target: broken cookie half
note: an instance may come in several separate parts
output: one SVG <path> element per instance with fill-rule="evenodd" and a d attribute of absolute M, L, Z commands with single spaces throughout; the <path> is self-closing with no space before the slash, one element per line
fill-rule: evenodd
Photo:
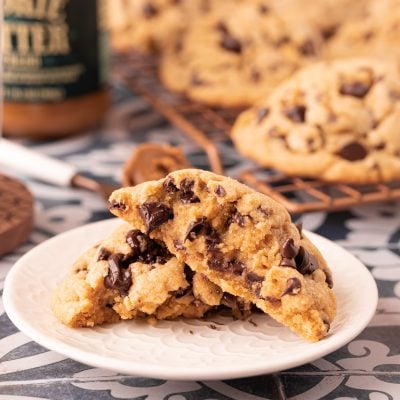
<path fill-rule="evenodd" d="M 219 287 L 212 283 L 202 274 L 193 272 L 184 262 L 177 259 L 161 241 L 151 239 L 145 234 L 125 223 L 100 244 L 90 249 L 77 260 L 69 274 L 57 288 L 53 296 L 52 309 L 58 320 L 71 327 L 79 327 L 92 326 L 108 322 L 115 322 L 121 319 L 150 318 L 150 322 L 155 320 L 174 319 L 179 317 L 192 318 L 201 318 L 208 312 L 228 309 L 235 318 L 244 318 L 251 313 L 251 304 L 222 291 Z"/>
<path fill-rule="evenodd" d="M 310 341 L 317 341 L 327 335 L 336 312 L 336 306 L 331 273 L 321 254 L 293 223 L 284 207 L 273 200 L 232 179 L 201 170 L 187 169 L 170 173 L 166 178 L 115 191 L 110 198 L 110 209 L 112 213 L 123 219 L 153 239 L 162 241 L 181 264 L 188 265 L 194 271 L 203 275 L 223 292 L 252 303 L 275 319 Z"/>

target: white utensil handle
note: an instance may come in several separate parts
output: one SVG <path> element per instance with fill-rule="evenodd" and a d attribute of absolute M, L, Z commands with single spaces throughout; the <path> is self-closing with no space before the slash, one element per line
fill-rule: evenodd
<path fill-rule="evenodd" d="M 0 139 L 0 164 L 14 169 L 31 177 L 53 184 L 61 186 L 69 186 L 73 177 L 77 172 L 76 168 L 66 163 L 41 154 L 5 139 Z"/>

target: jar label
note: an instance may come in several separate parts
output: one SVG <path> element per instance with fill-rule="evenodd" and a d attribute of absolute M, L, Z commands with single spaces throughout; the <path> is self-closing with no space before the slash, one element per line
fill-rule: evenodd
<path fill-rule="evenodd" d="M 4 97 L 6 101 L 17 102 L 58 102 L 70 97 L 78 96 L 100 90 L 107 82 L 107 35 L 105 27 L 105 0 L 4 0 L 3 49 L 3 61 Z"/>

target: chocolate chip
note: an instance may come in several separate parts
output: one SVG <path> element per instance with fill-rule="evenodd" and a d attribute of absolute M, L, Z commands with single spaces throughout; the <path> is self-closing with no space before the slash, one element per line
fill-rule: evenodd
<path fill-rule="evenodd" d="M 292 258 L 282 258 L 282 259 L 279 265 L 285 267 L 297 268 L 296 267 L 296 263 L 294 259 Z"/>
<path fill-rule="evenodd" d="M 300 45 L 298 49 L 299 49 L 300 53 L 305 56 L 312 56 L 316 55 L 316 51 L 314 43 L 309 39 L 307 39 Z"/>
<path fill-rule="evenodd" d="M 188 227 L 183 241 L 185 242 L 187 240 L 191 241 L 195 240 L 200 232 L 205 229 L 208 225 L 207 218 L 205 217 L 200 217 L 189 225 Z"/>
<path fill-rule="evenodd" d="M 150 238 L 142 233 L 141 231 L 137 230 L 132 230 L 128 232 L 126 237 L 126 241 L 132 249 L 134 253 L 135 254 L 139 254 L 144 253 L 149 249 L 150 245 Z"/>
<path fill-rule="evenodd" d="M 155 17 L 158 13 L 158 10 L 153 4 L 149 3 L 145 3 L 142 10 L 143 10 L 143 14 L 147 19 Z"/>
<path fill-rule="evenodd" d="M 246 280 L 251 283 L 255 283 L 262 282 L 264 279 L 265 278 L 251 271 L 246 271 Z"/>
<path fill-rule="evenodd" d="M 281 250 L 280 252 L 283 258 L 289 258 L 289 259 L 293 258 L 297 255 L 298 251 L 297 247 L 294 245 L 294 241 L 291 237 L 284 242 L 284 243 L 281 248 Z"/>
<path fill-rule="evenodd" d="M 344 83 L 340 88 L 340 94 L 352 96 L 358 98 L 362 98 L 367 94 L 370 89 L 370 85 L 365 84 L 361 82 L 356 82 L 352 83 Z"/>
<path fill-rule="evenodd" d="M 337 31 L 338 26 L 329 26 L 331 27 L 327 27 L 323 29 L 322 29 L 321 33 L 324 40 L 326 40 L 326 41 L 330 39 L 334 36 Z"/>
<path fill-rule="evenodd" d="M 283 112 L 286 117 L 296 123 L 301 123 L 305 122 L 306 107 L 302 105 L 293 105 L 295 106 L 290 106 L 284 109 Z"/>
<path fill-rule="evenodd" d="M 219 251 L 218 246 L 222 241 L 222 240 L 218 232 L 209 224 L 206 228 L 206 232 L 205 241 L 208 253 L 209 252 L 214 252 Z"/>
<path fill-rule="evenodd" d="M 220 21 L 216 24 L 215 28 L 216 30 L 225 35 L 229 34 L 229 31 L 225 23 L 221 21 Z"/>
<path fill-rule="evenodd" d="M 108 250 L 102 247 L 103 248 L 100 248 L 97 260 L 98 261 L 108 260 L 111 254 Z"/>
<path fill-rule="evenodd" d="M 173 178 L 168 176 L 165 180 L 163 184 L 164 191 L 170 194 L 172 194 L 178 192 L 179 189 L 175 186 L 175 183 Z"/>
<path fill-rule="evenodd" d="M 195 194 L 193 190 L 194 184 L 195 182 L 186 178 L 181 181 L 180 188 L 181 192 L 180 195 L 180 199 L 182 203 L 187 204 L 200 202 L 200 200 Z"/>
<path fill-rule="evenodd" d="M 222 271 L 226 270 L 226 265 L 223 258 L 222 254 L 217 252 L 217 253 L 214 254 L 208 259 L 207 264 L 211 270 L 212 269 L 219 271 Z"/>
<path fill-rule="evenodd" d="M 318 263 L 314 256 L 309 253 L 301 246 L 298 253 L 295 258 L 297 269 L 300 273 L 304 275 L 313 273 L 318 267 Z"/>
<path fill-rule="evenodd" d="M 259 7 L 259 11 L 261 14 L 265 14 L 269 13 L 270 10 L 268 6 L 264 4 L 261 4 Z"/>
<path fill-rule="evenodd" d="M 146 229 L 146 233 L 148 234 L 155 229 L 170 219 L 174 217 L 172 209 L 166 205 L 158 202 L 150 202 L 144 203 L 139 207 L 139 213 L 145 225 Z"/>
<path fill-rule="evenodd" d="M 375 146 L 374 145 L 374 149 L 378 151 L 383 150 L 385 149 L 386 145 L 386 143 L 382 142 L 380 143 Z"/>
<path fill-rule="evenodd" d="M 281 296 L 290 295 L 296 295 L 300 292 L 301 288 L 301 282 L 298 278 L 294 277 L 292 278 L 287 279 L 287 286 L 283 292 Z"/>
<path fill-rule="evenodd" d="M 126 204 L 122 202 L 119 202 L 115 200 L 113 200 L 113 201 L 109 203 L 109 209 L 115 209 L 121 211 L 127 210 L 126 209 Z"/>
<path fill-rule="evenodd" d="M 240 54 L 242 50 L 242 45 L 240 41 L 228 33 L 226 33 L 222 38 L 219 43 L 222 48 L 228 51 Z"/>
<path fill-rule="evenodd" d="M 243 215 L 236 210 L 236 211 L 232 213 L 232 214 L 228 219 L 227 224 L 229 225 L 233 223 L 235 223 L 241 227 L 244 227 L 245 225 L 245 219 Z"/>
<path fill-rule="evenodd" d="M 366 148 L 360 143 L 356 141 L 352 141 L 341 148 L 336 154 L 342 158 L 347 160 L 350 161 L 356 161 L 364 159 L 367 156 L 368 152 Z"/>
<path fill-rule="evenodd" d="M 218 185 L 215 190 L 215 194 L 219 197 L 225 197 L 226 195 L 226 190 L 220 185 Z"/>
<path fill-rule="evenodd" d="M 224 292 L 222 297 L 221 300 L 221 304 L 233 309 L 238 307 L 237 304 L 237 297 L 225 292 Z"/>
<path fill-rule="evenodd" d="M 228 268 L 233 274 L 237 275 L 241 275 L 245 268 L 245 264 L 242 262 L 236 259 L 235 259 L 228 261 Z"/>
<path fill-rule="evenodd" d="M 268 108 L 259 108 L 257 111 L 257 122 L 258 124 L 262 122 L 268 115 L 270 111 L 270 109 Z"/>
<path fill-rule="evenodd" d="M 123 295 L 127 295 L 130 288 L 132 284 L 132 278 L 131 271 L 129 267 L 123 265 L 123 260 L 124 256 L 119 253 L 110 255 L 108 262 L 109 266 L 108 275 L 104 279 L 104 284 L 106 288 L 112 289 L 116 289 Z"/>

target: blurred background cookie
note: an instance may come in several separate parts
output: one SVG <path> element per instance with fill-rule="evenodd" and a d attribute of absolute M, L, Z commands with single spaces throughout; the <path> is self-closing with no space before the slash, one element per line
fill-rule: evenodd
<path fill-rule="evenodd" d="M 253 159 L 263 166 L 275 168 L 287 174 L 319 178 L 329 181 L 364 183 L 387 181 L 400 178 L 400 135 L 398 127 L 400 123 L 400 80 L 395 64 L 373 59 L 348 59 L 332 62 L 321 62 L 305 68 L 277 88 L 264 102 L 240 115 L 232 130 L 232 138 L 238 150 L 244 155 Z"/>

